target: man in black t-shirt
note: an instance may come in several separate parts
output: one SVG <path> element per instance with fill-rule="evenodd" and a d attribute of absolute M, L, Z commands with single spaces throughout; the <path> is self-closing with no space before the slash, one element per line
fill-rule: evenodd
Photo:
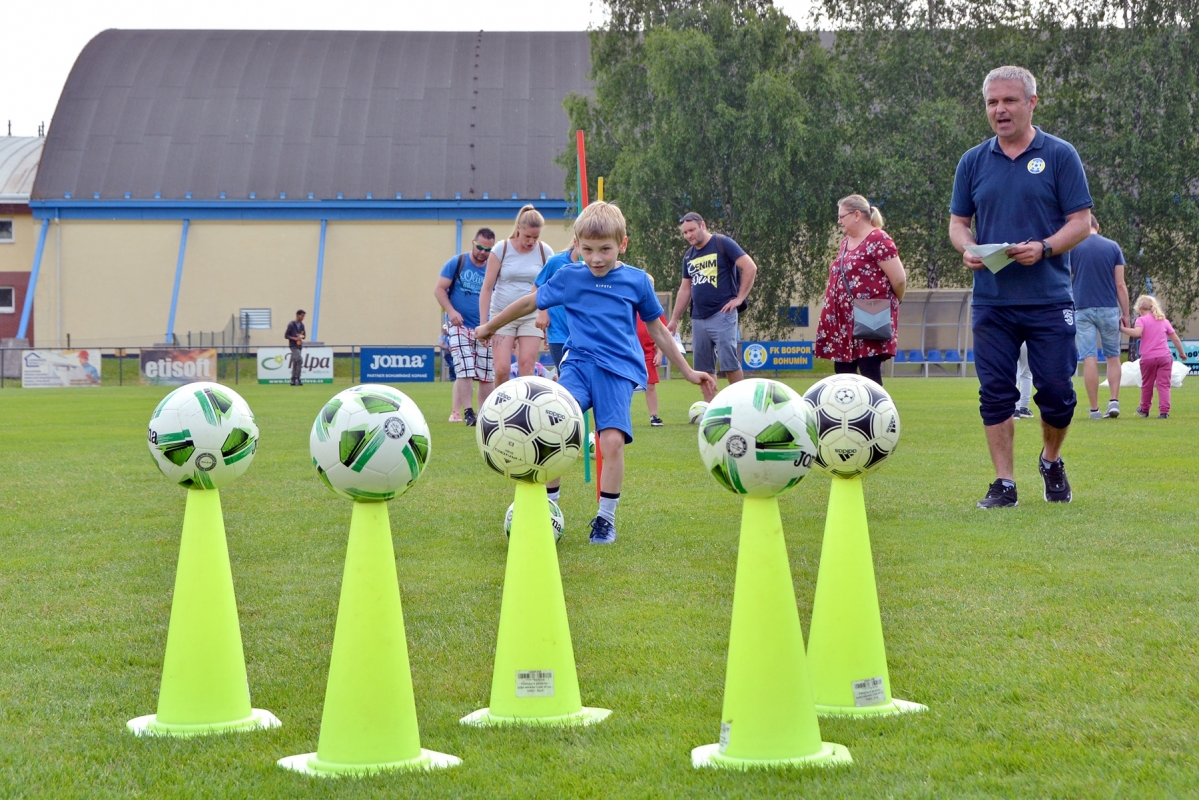
<path fill-rule="evenodd" d="M 698 213 L 689 212 L 680 219 L 681 233 L 690 246 L 684 256 L 681 282 L 675 307 L 667 329 L 674 333 L 684 309 L 689 307 L 691 312 L 694 366 L 696 370 L 716 376 L 718 359 L 720 371 L 731 384 L 742 379 L 738 325 L 738 310 L 744 303 L 755 281 L 757 268 L 752 258 L 730 237 L 708 233 L 704 220 Z M 710 402 L 715 395 L 715 383 L 703 385 L 704 399 Z"/>
<path fill-rule="evenodd" d="M 306 313 L 302 308 L 296 312 L 296 318 L 289 323 L 284 336 L 289 343 L 291 354 L 291 385 L 296 386 L 302 385 L 300 377 L 303 362 L 302 351 L 302 343 L 306 336 L 306 331 L 303 323 Z"/>

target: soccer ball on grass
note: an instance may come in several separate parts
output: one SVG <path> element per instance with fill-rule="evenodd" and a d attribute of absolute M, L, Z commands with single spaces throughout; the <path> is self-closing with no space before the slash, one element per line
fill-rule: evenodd
<path fill-rule="evenodd" d="M 814 412 L 815 438 L 818 444 L 814 467 L 832 477 L 853 478 L 869 474 L 877 470 L 896 448 L 900 433 L 900 421 L 894 402 L 882 387 L 870 380 L 855 374 L 841 374 L 828 377 L 811 386 L 804 394 L 804 399 Z"/>
<path fill-rule="evenodd" d="M 319 412 L 310 432 L 310 453 L 319 477 L 335 494 L 355 501 L 368 502 L 387 501 L 408 490 L 423 472 L 430 455 L 430 437 L 428 425 L 416 404 L 402 392 L 387 385 L 359 385 L 338 393 Z"/>
<path fill-rule="evenodd" d="M 148 427 L 148 445 L 155 463 L 163 474 L 174 482 L 190 489 L 218 489 L 227 485 L 244 473 L 252 461 L 258 444 L 259 432 L 252 412 L 243 398 L 231 389 L 217 383 L 197 382 L 180 387 L 168 394 L 155 408 Z"/>
<path fill-rule="evenodd" d="M 688 414 L 690 424 L 698 424 L 710 405 L 705 401 L 701 400 L 695 402 L 690 406 Z"/>
<path fill-rule="evenodd" d="M 699 424 L 698 445 L 704 465 L 721 486 L 735 493 L 758 498 L 772 497 L 784 492 L 800 482 L 810 469 L 815 455 L 811 413 L 798 394 L 782 383 L 765 379 L 747 379 L 728 386 L 711 401 Z"/>

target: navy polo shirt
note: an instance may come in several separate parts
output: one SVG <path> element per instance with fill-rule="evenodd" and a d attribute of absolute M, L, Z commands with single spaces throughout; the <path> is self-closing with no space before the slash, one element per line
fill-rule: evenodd
<path fill-rule="evenodd" d="M 1034 140 L 1014 161 L 1003 152 L 996 136 L 967 151 L 957 165 L 950 210 L 953 215 L 974 219 L 977 243 L 982 244 L 1044 240 L 1065 226 L 1067 215 L 1093 206 L 1081 160 L 1072 145 L 1037 128 Z M 1045 305 L 1073 302 L 1069 252 L 1026 266 L 1013 262 L 996 274 L 984 269 L 974 272 L 973 304 L 982 306 Z"/>
<path fill-rule="evenodd" d="M 1119 244 L 1096 233 L 1092 234 L 1070 251 L 1071 266 L 1073 275 L 1073 288 L 1076 308 L 1117 308 L 1119 304 L 1115 280 L 1115 267 L 1126 263 Z"/>

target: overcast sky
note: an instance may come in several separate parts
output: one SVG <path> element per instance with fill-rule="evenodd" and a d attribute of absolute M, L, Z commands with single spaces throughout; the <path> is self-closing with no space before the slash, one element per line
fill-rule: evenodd
<path fill-rule="evenodd" d="M 60 0 L 51 4 L 16 0 L 6 4 L 3 16 L 5 80 L 0 83 L 0 136 L 7 132 L 10 119 L 12 135 L 35 135 L 42 120 L 49 125 L 64 83 L 79 52 L 97 33 L 109 28 L 418 30 L 582 30 L 604 23 L 603 3 L 598 0 L 365 0 L 204 0 L 184 4 L 167 0 Z M 776 0 L 777 5 L 803 23 L 811 0 Z"/>

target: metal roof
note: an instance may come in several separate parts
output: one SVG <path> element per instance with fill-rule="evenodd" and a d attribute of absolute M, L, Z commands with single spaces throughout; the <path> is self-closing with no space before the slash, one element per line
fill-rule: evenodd
<path fill-rule="evenodd" d="M 0 137 L 0 203 L 28 203 L 45 141 L 42 137 L 9 137 Z"/>
<path fill-rule="evenodd" d="M 80 54 L 66 83 L 46 139 L 45 156 L 32 191 L 34 200 L 93 199 L 234 200 L 374 199 L 460 199 L 564 198 L 565 172 L 552 160 L 569 145 L 570 124 L 561 103 L 570 92 L 588 92 L 589 44 L 587 32 L 421 32 L 108 30 L 95 37 Z"/>

